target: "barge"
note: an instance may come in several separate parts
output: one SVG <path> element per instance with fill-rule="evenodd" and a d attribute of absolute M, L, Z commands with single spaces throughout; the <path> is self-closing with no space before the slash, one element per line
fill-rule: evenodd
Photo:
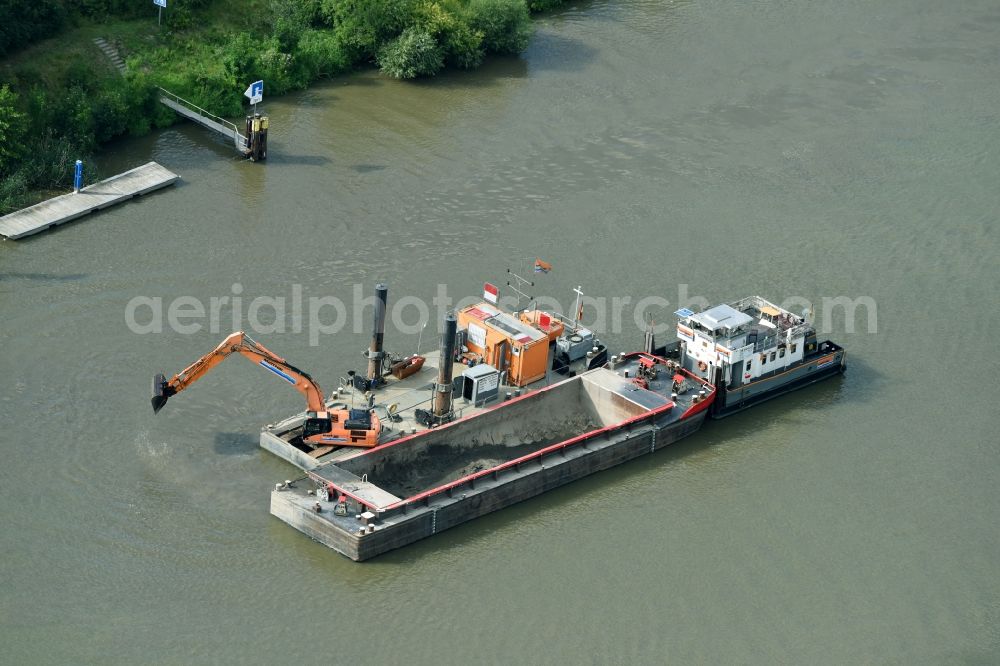
<path fill-rule="evenodd" d="M 271 513 L 299 531 L 354 560 L 365 560 L 583 477 L 662 448 L 698 430 L 715 398 L 715 387 L 672 361 L 642 352 L 618 356 L 606 367 L 592 369 L 478 413 L 371 449 L 359 451 L 310 470 L 305 478 L 277 485 L 271 494 Z"/>
<path fill-rule="evenodd" d="M 377 285 L 371 346 L 364 354 L 369 369 L 363 376 L 351 370 L 341 377 L 325 408 L 330 411 L 366 409 L 379 424 L 377 444 L 385 444 L 458 419 L 470 417 L 494 407 L 504 399 L 515 398 L 608 363 L 608 350 L 593 331 L 579 324 L 579 319 L 533 308 L 511 313 L 499 307 L 496 286 L 485 284 L 482 301 L 458 310 L 453 317 L 445 320 L 446 331 L 439 350 L 402 357 L 384 349 L 384 315 L 388 287 Z M 306 471 L 357 453 L 357 449 L 348 443 L 321 446 L 303 435 L 309 412 L 303 412 L 261 428 L 260 447 Z"/>
<path fill-rule="evenodd" d="M 496 287 L 486 284 L 483 301 L 446 316 L 439 351 L 402 357 L 383 350 L 386 286 L 377 285 L 372 341 L 365 353 L 367 373 L 347 372 L 332 394 L 324 394 L 313 378 L 239 331 L 172 379 L 154 376 L 152 403 L 154 412 L 229 355 L 239 353 L 293 385 L 308 398 L 306 411 L 261 429 L 260 445 L 305 472 L 304 476 L 275 485 L 270 498 L 270 513 L 304 534 L 360 562 L 666 446 L 697 431 L 707 417 L 722 418 L 769 399 L 845 372 L 846 350 L 829 340 L 819 341 L 809 322 L 757 295 L 697 312 L 679 309 L 675 342 L 656 348 L 652 330 L 647 331 L 642 352 L 608 356 L 607 348 L 575 318 L 529 309 L 510 313 L 499 308 Z"/>

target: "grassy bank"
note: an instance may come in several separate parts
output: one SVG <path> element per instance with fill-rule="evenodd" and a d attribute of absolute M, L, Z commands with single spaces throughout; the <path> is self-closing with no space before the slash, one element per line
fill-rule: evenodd
<path fill-rule="evenodd" d="M 444 68 L 476 68 L 488 55 L 519 53 L 526 45 L 531 31 L 529 13 L 561 4 L 559 0 L 171 0 L 162 27 L 157 27 L 155 6 L 119 0 L 38 0 L 33 10 L 16 16 L 0 8 L 0 190 L 0 215 L 43 197 L 46 191 L 70 186 L 72 161 L 93 154 L 101 144 L 121 135 L 140 135 L 175 122 L 174 114 L 157 102 L 156 86 L 162 86 L 221 116 L 236 116 L 243 112 L 242 90 L 252 81 L 264 78 L 268 95 L 278 95 L 361 68 L 377 67 L 390 76 L 401 78 L 431 76 Z M 119 51 L 128 65 L 124 77 L 92 41 L 100 37 Z"/>

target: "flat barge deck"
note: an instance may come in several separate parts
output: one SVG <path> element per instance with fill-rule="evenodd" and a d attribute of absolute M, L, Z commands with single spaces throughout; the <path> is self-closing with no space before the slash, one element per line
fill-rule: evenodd
<path fill-rule="evenodd" d="M 306 476 L 276 487 L 271 495 L 271 513 L 296 529 L 352 559 L 365 560 L 661 448 L 695 432 L 703 422 L 716 393 L 713 385 L 667 360 L 647 354 L 626 354 L 608 367 L 597 368 L 429 430 L 425 430 L 364 451 L 346 450 L 331 460 L 309 467 Z"/>

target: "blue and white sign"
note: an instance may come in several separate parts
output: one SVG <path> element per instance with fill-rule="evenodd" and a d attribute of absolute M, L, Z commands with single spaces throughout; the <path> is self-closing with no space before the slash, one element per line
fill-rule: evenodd
<path fill-rule="evenodd" d="M 153 0 L 153 3 L 158 6 L 162 8 L 166 8 L 167 6 L 167 0 Z"/>
<path fill-rule="evenodd" d="M 689 317 L 696 313 L 688 308 L 682 308 L 673 313 L 677 316 L 683 318 Z"/>
<path fill-rule="evenodd" d="M 262 102 L 264 82 L 261 80 L 251 84 L 243 94 L 250 99 L 251 104 L 257 104 Z"/>

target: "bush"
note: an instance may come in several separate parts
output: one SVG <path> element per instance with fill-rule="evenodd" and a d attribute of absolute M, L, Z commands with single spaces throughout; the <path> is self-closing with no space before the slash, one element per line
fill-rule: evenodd
<path fill-rule="evenodd" d="M 23 172 L 19 171 L 11 175 L 0 179 L 0 215 L 19 209 L 24 205 L 24 196 L 29 186 L 26 178 Z"/>
<path fill-rule="evenodd" d="M 483 37 L 483 46 L 487 52 L 502 54 L 519 54 L 527 45 L 531 33 L 530 16 L 524 0 L 471 0 L 466 10 L 470 27 L 482 33 Z"/>
<path fill-rule="evenodd" d="M 18 112 L 16 108 L 18 97 L 15 93 L 11 91 L 8 85 L 4 84 L 0 89 L 0 180 L 22 154 L 22 138 L 25 127 L 23 121 L 24 115 Z"/>
<path fill-rule="evenodd" d="M 322 0 L 321 13 L 326 22 L 333 27 L 339 41 L 346 50 L 353 63 L 374 60 L 383 45 L 401 34 L 406 27 L 411 23 L 416 0 Z"/>
<path fill-rule="evenodd" d="M 429 33 L 441 46 L 446 64 L 467 69 L 475 67 L 481 64 L 484 54 L 482 46 L 483 34 L 479 31 L 473 30 L 468 24 L 464 16 L 456 15 L 456 11 L 461 12 L 461 6 L 448 8 L 437 2 L 425 1 L 416 7 L 414 17 L 415 25 Z"/>
<path fill-rule="evenodd" d="M 4 56 L 33 42 L 58 33 L 65 24 L 67 13 L 62 0 L 32 0 L 28 2 L 0 2 L 0 56 Z"/>
<path fill-rule="evenodd" d="M 75 159 L 84 159 L 85 162 L 89 161 L 86 148 L 76 144 L 68 137 L 49 132 L 32 144 L 32 159 L 25 162 L 20 171 L 31 188 L 53 188 L 71 185 Z"/>
<path fill-rule="evenodd" d="M 408 27 L 400 36 L 390 42 L 379 52 L 378 62 L 383 72 L 396 78 L 409 79 L 421 76 L 433 76 L 443 67 L 444 59 L 440 48 L 435 39 L 426 31 Z"/>
<path fill-rule="evenodd" d="M 278 40 L 282 51 L 290 52 L 296 47 L 306 30 L 316 25 L 320 18 L 320 0 L 271 0 L 270 9 L 272 16 L 272 33 Z"/>
<path fill-rule="evenodd" d="M 311 78 L 330 77 L 350 70 L 351 63 L 346 51 L 333 32 L 321 30 L 306 30 L 300 38 L 296 55 L 301 65 L 306 68 Z"/>

